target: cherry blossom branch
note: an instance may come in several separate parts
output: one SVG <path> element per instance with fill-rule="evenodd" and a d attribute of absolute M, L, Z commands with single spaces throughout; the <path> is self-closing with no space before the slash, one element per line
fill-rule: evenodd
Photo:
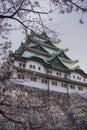
<path fill-rule="evenodd" d="M 19 7 L 11 16 L 12 17 L 16 15 L 21 8 L 22 4 L 23 4 L 24 0 L 22 0 L 22 1 Z"/>
<path fill-rule="evenodd" d="M 15 120 L 10 118 L 7 116 L 6 116 L 4 111 L 0 110 L 0 114 L 7 119 L 13 122 L 20 124 L 22 124 L 22 122 L 18 121 Z"/>
<path fill-rule="evenodd" d="M 20 10 L 30 12 L 36 13 L 39 14 L 37 13 L 44 14 L 49 14 L 49 12 L 45 12 L 35 11 L 34 10 L 21 8 Z"/>
<path fill-rule="evenodd" d="M 65 0 L 63 1 L 68 2 L 80 9 L 84 12 L 87 12 L 87 8 L 83 8 L 75 3 L 71 0 Z"/>

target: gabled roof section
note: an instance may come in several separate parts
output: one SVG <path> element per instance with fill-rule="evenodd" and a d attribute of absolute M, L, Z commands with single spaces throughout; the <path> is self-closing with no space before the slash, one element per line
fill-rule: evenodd
<path fill-rule="evenodd" d="M 26 44 L 27 46 L 30 42 L 30 35 L 26 34 L 25 46 Z"/>
<path fill-rule="evenodd" d="M 45 44 L 55 47 L 50 40 L 46 40 L 48 41 L 42 42 Z"/>
<path fill-rule="evenodd" d="M 40 50 L 38 51 L 44 52 L 49 54 L 40 44 L 36 44 L 36 45 L 29 47 L 34 49 L 36 50 Z"/>
<path fill-rule="evenodd" d="M 72 68 L 69 70 L 76 72 L 77 72 L 85 76 L 87 76 L 87 74 L 79 67 L 81 66 L 76 66 Z"/>
<path fill-rule="evenodd" d="M 52 46 L 53 44 L 54 43 L 58 43 L 56 44 L 60 43 L 60 39 L 57 41 L 53 39 L 52 39 L 44 32 L 40 34 L 37 33 L 33 31 L 32 30 L 30 36 L 34 36 L 38 38 L 42 39 L 46 41 L 50 41 Z"/>
<path fill-rule="evenodd" d="M 60 49 L 64 52 L 66 52 L 70 49 L 66 48 L 64 49 Z"/>
<path fill-rule="evenodd" d="M 23 54 L 21 53 L 24 52 L 24 46 L 25 46 L 22 41 L 21 44 L 18 49 L 18 50 L 15 51 L 15 54 L 19 55 Z"/>
<path fill-rule="evenodd" d="M 44 32 L 40 34 L 37 33 L 32 30 L 30 36 L 34 36 L 42 39 L 49 39 L 49 38 L 45 32 Z"/>
<path fill-rule="evenodd" d="M 46 62 L 53 66 L 58 67 L 63 69 L 67 69 L 72 68 L 73 65 L 77 63 L 77 61 L 75 61 L 69 58 L 65 53 L 67 50 L 68 52 L 68 49 L 64 49 L 58 48 L 59 47 L 55 46 L 56 42 L 55 45 L 53 41 L 52 43 L 52 40 L 55 41 L 55 39 L 52 39 L 44 32 L 40 34 L 37 33 L 33 31 L 31 31 L 30 35 L 26 34 L 26 39 L 25 43 L 21 43 L 21 44 L 18 50 L 15 51 L 15 55 L 19 56 L 23 56 L 22 55 L 26 50 L 30 52 L 33 52 L 34 54 L 35 55 L 42 56 L 42 55 L 47 57 L 45 58 L 50 58 L 46 60 Z M 54 54 L 50 54 L 50 52 L 47 52 L 51 49 L 53 49 L 53 52 L 57 52 Z"/>
<path fill-rule="evenodd" d="M 21 55 L 26 51 L 32 52 L 36 55 L 37 53 L 39 55 L 43 55 L 49 57 L 51 55 L 41 46 L 40 45 L 40 44 L 33 45 L 29 47 L 22 43 L 18 50 L 15 51 L 15 55 L 19 56 L 23 56 Z"/>
<path fill-rule="evenodd" d="M 26 46 L 32 42 L 39 44 L 37 43 L 39 43 L 44 45 L 45 47 L 45 45 L 51 48 L 53 48 L 57 50 L 58 49 L 59 49 L 56 45 L 55 47 L 56 42 L 58 45 L 59 41 L 60 40 L 56 41 L 55 40 L 50 38 L 50 36 L 49 38 L 45 32 L 44 32 L 40 34 L 37 33 L 32 30 L 29 36 L 27 33 L 26 38 L 26 40 L 24 44 L 26 45 Z"/>
<path fill-rule="evenodd" d="M 65 59 L 71 60 L 63 51 L 57 56 L 60 57 L 61 57 Z"/>
<path fill-rule="evenodd" d="M 43 38 L 49 38 L 45 32 L 44 32 L 39 35 Z"/>
<path fill-rule="evenodd" d="M 54 55 L 50 58 L 46 60 L 46 61 L 52 65 L 53 66 L 64 69 L 68 69 L 68 67 L 63 64 L 57 56 L 59 54 L 55 54 L 57 55 Z"/>
<path fill-rule="evenodd" d="M 80 66 L 76 66 L 70 69 L 73 70 L 78 70 L 76 69 L 81 70 Z"/>
<path fill-rule="evenodd" d="M 62 51 L 58 56 L 60 60 L 65 61 L 70 63 L 74 63 L 74 64 L 78 62 L 78 60 L 73 60 L 71 59 Z"/>

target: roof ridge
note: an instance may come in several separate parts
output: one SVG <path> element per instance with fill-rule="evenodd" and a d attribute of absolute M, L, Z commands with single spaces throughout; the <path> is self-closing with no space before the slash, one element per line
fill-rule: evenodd
<path fill-rule="evenodd" d="M 49 54 L 49 52 L 45 50 L 43 46 L 39 43 L 38 44 L 31 47 L 30 48 L 39 47 L 37 46 L 41 47 L 42 51 L 43 51 Z M 38 48 L 34 48 L 36 49 Z"/>
<path fill-rule="evenodd" d="M 52 64 L 55 64 L 55 62 L 52 62 L 52 59 L 53 61 L 56 57 L 57 58 L 56 62 L 56 65 L 53 66 L 57 66 L 57 62 L 59 65 L 59 67 L 63 68 L 61 67 L 63 67 L 67 69 L 69 68 L 61 62 L 61 61 L 57 56 L 57 54 L 53 56 L 46 60 L 49 64 L 50 61 Z M 61 64 L 62 65 L 60 65 L 60 64 Z"/>

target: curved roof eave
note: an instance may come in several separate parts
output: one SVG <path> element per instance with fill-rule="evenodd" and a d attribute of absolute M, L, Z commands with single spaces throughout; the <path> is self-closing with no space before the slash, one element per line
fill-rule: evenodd
<path fill-rule="evenodd" d="M 50 63 L 48 62 L 54 63 L 55 58 L 57 58 L 58 62 L 56 63 L 60 65 L 58 66 L 59 68 L 70 69 L 65 65 L 61 62 L 61 60 L 56 56 L 58 55 L 54 55 L 54 56 L 48 59 L 47 62 Z M 55 65 L 51 64 L 53 65 L 51 66 L 57 66 Z"/>
<path fill-rule="evenodd" d="M 77 72 L 82 75 L 86 77 L 87 77 L 87 74 L 78 66 L 75 67 L 71 69 L 69 69 L 70 71 Z"/>
<path fill-rule="evenodd" d="M 41 58 L 37 56 L 24 57 L 20 57 L 15 55 L 16 59 L 26 61 L 32 59 L 36 60 L 34 61 L 39 61 L 43 63 L 48 66 L 52 66 L 47 62 L 45 61 Z"/>
<path fill-rule="evenodd" d="M 43 51 L 45 53 L 49 54 L 50 55 L 48 51 L 46 51 L 39 43 L 30 47 L 31 48 L 32 48 L 36 50 L 38 46 L 39 47 L 40 47 L 39 51 Z M 40 49 L 41 49 L 42 50 L 40 50 Z"/>
<path fill-rule="evenodd" d="M 59 56 L 59 59 L 65 62 L 71 63 L 74 64 L 78 63 L 78 60 L 71 60 L 63 58 Z"/>

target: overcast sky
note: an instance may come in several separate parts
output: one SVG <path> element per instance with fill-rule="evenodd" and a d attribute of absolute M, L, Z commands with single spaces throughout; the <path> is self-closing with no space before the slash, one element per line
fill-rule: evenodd
<path fill-rule="evenodd" d="M 68 14 L 63 16 L 63 15 L 58 17 L 57 19 L 55 16 L 55 20 L 61 21 L 59 22 L 61 23 L 59 27 L 60 35 L 62 41 L 61 42 L 60 47 L 69 48 L 69 50 L 67 54 L 73 59 L 79 60 L 79 64 L 83 70 L 87 73 L 87 57 L 86 59 L 87 55 L 87 18 L 84 18 L 85 23 L 83 24 L 81 24 L 78 22 L 80 18 L 80 15 L 76 15 L 75 13 L 71 14 Z"/>

